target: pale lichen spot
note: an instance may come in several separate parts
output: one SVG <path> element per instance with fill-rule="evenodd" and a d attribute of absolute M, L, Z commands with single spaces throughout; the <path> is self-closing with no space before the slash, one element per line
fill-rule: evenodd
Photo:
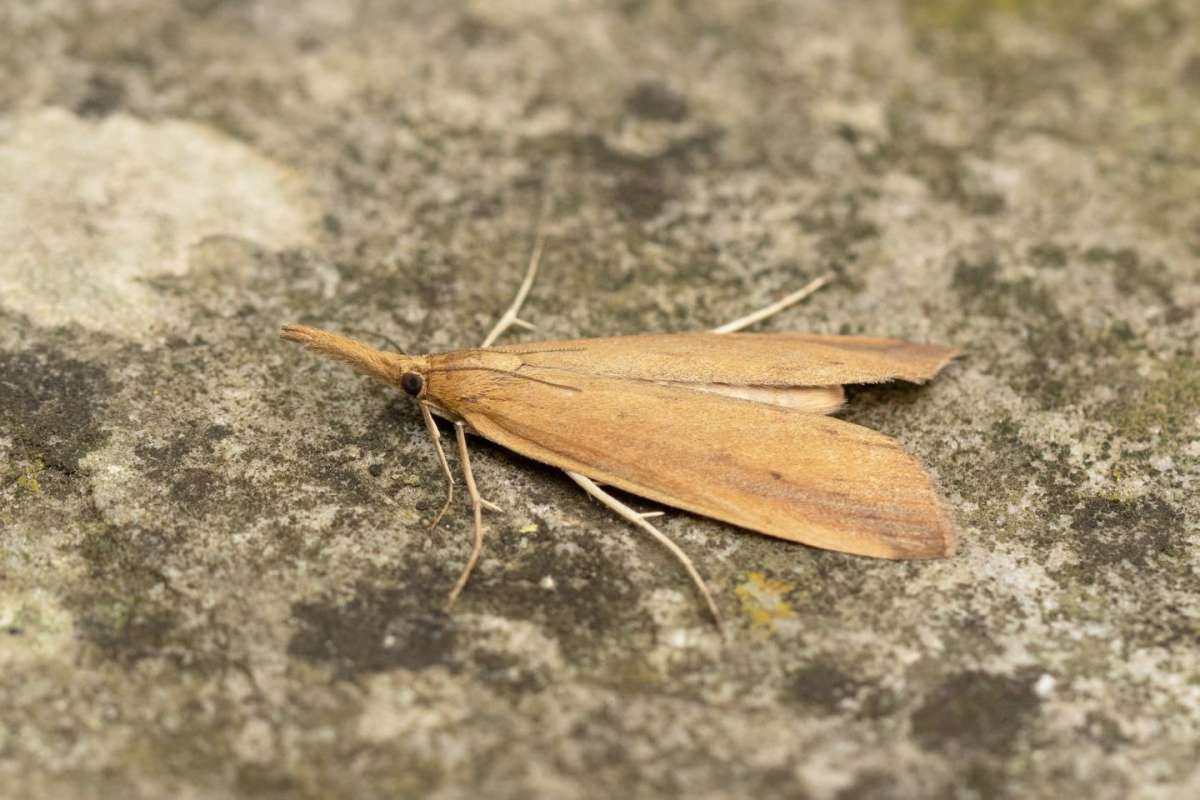
<path fill-rule="evenodd" d="M 190 272 L 189 248 L 211 237 L 239 237 L 268 250 L 302 246 L 312 241 L 319 214 L 300 175 L 236 140 L 205 126 L 181 120 L 150 122 L 117 113 L 99 121 L 79 118 L 64 110 L 51 108 L 17 116 L 0 128 L 0 175 L 6 176 L 0 198 L 0 277 L 0 306 L 26 316 L 34 324 L 48 327 L 71 324 L 132 340 L 147 340 L 161 335 L 184 318 L 186 301 L 154 287 L 154 281 L 178 279 Z"/>
<path fill-rule="evenodd" d="M 13 588 L 0 596 L 0 671 L 12 674 L 13 670 L 44 661 L 48 662 L 65 657 L 76 650 L 75 620 L 52 593 L 39 588 L 19 589 Z"/>
<path fill-rule="evenodd" d="M 770 578 L 759 572 L 750 572 L 745 582 L 736 587 L 735 592 L 740 602 L 742 611 L 755 629 L 767 632 L 773 632 L 780 621 L 796 618 L 795 610 L 785 597 L 796 589 L 795 584 L 785 581 Z"/>

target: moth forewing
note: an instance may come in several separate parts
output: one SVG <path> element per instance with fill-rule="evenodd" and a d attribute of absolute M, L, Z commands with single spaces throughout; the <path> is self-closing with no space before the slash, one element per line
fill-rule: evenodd
<path fill-rule="evenodd" d="M 426 385 L 424 398 L 452 420 L 465 420 L 462 409 L 475 407 L 486 402 L 493 392 L 501 389 L 510 382 L 541 384 L 549 384 L 570 391 L 575 391 L 569 384 L 571 376 L 558 376 L 558 383 L 525 372 L 527 366 L 520 356 L 491 350 L 472 350 L 430 355 L 425 373 Z"/>
<path fill-rule="evenodd" d="M 525 365 L 614 378 L 684 383 L 759 386 L 817 387 L 856 383 L 875 383 L 900 379 L 920 383 L 930 379 L 958 354 L 954 348 L 889 339 L 780 333 L 746 334 L 685 333 L 626 336 L 504 346 L 493 351 L 520 355 Z"/>
<path fill-rule="evenodd" d="M 893 440 L 869 429 L 820 415 L 673 385 L 592 375 L 582 371 L 526 367 L 519 371 L 463 370 L 439 391 L 439 401 L 480 435 L 518 453 L 644 497 L 770 535 L 823 548 L 882 558 L 935 558 L 952 554 L 956 535 L 922 466 Z"/>

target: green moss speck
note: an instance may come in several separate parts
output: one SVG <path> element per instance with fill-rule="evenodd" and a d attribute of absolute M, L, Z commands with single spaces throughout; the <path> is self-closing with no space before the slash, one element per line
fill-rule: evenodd
<path fill-rule="evenodd" d="M 1192 356 L 1179 356 L 1166 364 L 1162 377 L 1140 384 L 1131 398 L 1119 401 L 1109 409 L 1108 417 L 1121 435 L 1136 439 L 1148 439 L 1157 433 L 1173 440 L 1181 440 L 1195 433 L 1195 422 L 1200 413 L 1200 367 Z"/>
<path fill-rule="evenodd" d="M 45 466 L 39 461 L 36 461 L 24 469 L 16 480 L 16 484 L 21 488 L 31 494 L 38 495 L 42 494 L 43 490 L 42 486 L 39 480 L 39 475 L 45 470 Z"/>
<path fill-rule="evenodd" d="M 910 0 L 904 5 L 910 22 L 918 30 L 943 30 L 961 33 L 977 30 L 984 25 L 988 17 L 993 14 L 1026 15 L 1039 5 L 1039 0 Z"/>
<path fill-rule="evenodd" d="M 907 21 L 917 33 L 944 32 L 962 35 L 985 31 L 996 20 L 1008 18 L 1017 20 L 1062 34 L 1080 34 L 1086 29 L 1088 20 L 1095 17 L 1095 4 L 1086 0 L 906 0 L 903 5 Z"/>
<path fill-rule="evenodd" d="M 124 631 L 131 618 L 131 611 L 128 605 L 120 601 L 96 604 L 84 618 L 84 625 L 90 638 L 98 640 L 111 641 L 118 639 Z"/>
<path fill-rule="evenodd" d="M 26 631 L 31 629 L 35 629 L 41 626 L 43 621 L 43 615 L 41 609 L 32 605 L 22 605 L 13 616 L 9 626 L 9 631 Z"/>

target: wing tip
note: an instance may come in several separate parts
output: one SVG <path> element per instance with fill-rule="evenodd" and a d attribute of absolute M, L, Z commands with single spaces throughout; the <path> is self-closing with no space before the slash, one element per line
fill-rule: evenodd
<path fill-rule="evenodd" d="M 958 531 L 948 511 L 940 499 L 935 499 L 936 509 L 931 520 L 916 535 L 910 534 L 903 537 L 895 536 L 891 538 L 892 553 L 885 557 L 898 560 L 930 560 L 950 558 L 957 554 L 959 542 Z"/>
<path fill-rule="evenodd" d="M 841 382 L 849 384 L 876 384 L 898 380 L 920 385 L 929 382 L 953 361 L 966 355 L 960 348 L 934 343 L 919 343 L 896 339 L 878 339 L 862 337 L 842 337 L 849 341 L 845 346 L 865 351 L 878 359 L 868 374 L 857 375 Z"/>
<path fill-rule="evenodd" d="M 952 527 L 948 527 L 943 538 L 943 549 L 940 558 L 950 558 L 957 555 L 959 543 L 957 531 Z"/>
<path fill-rule="evenodd" d="M 913 365 L 917 369 L 907 370 L 897 376 L 902 380 L 922 385 L 935 377 L 954 360 L 964 356 L 963 351 L 957 348 L 938 344 L 908 344 L 913 351 L 914 361 Z"/>
<path fill-rule="evenodd" d="M 895 557 L 900 559 L 923 560 L 931 560 L 951 558 L 956 555 L 958 548 L 958 539 L 957 530 L 947 522 L 944 526 L 925 539 L 919 547 L 901 549 Z"/>

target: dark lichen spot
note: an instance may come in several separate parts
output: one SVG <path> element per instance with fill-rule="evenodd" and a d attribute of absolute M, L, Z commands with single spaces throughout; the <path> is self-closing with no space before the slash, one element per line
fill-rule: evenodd
<path fill-rule="evenodd" d="M 499 690 L 515 694 L 524 694 L 541 691 L 547 684 L 547 678 L 538 672 L 529 668 L 514 654 L 495 651 L 482 651 L 473 656 L 474 671 L 480 680 Z"/>
<path fill-rule="evenodd" d="M 230 426 L 221 424 L 213 424 L 208 427 L 205 432 L 205 436 L 209 442 L 217 442 L 229 437 L 233 434 L 233 430 Z"/>
<path fill-rule="evenodd" d="M 661 153 L 652 157 L 637 155 L 611 148 L 603 137 L 593 134 L 582 136 L 557 135 L 526 141 L 522 150 L 523 157 L 544 161 L 564 158 L 579 169 L 595 173 L 610 189 L 614 206 L 621 215 L 636 222 L 655 217 L 665 204 L 677 195 L 681 178 L 694 172 L 697 165 L 714 158 L 716 144 L 723 135 L 719 129 L 709 128 L 675 140 Z"/>
<path fill-rule="evenodd" d="M 1028 677 L 1015 677 L 971 670 L 955 674 L 933 691 L 913 714 L 911 722 L 914 737 L 926 749 L 937 751 L 956 750 L 972 750 L 1003 755 L 1010 752 L 1029 720 L 1037 713 L 1040 703 Z"/>
<path fill-rule="evenodd" d="M 156 480 L 168 479 L 173 472 L 179 467 L 182 461 L 198 444 L 190 437 L 180 431 L 166 443 L 161 445 L 153 445 L 142 441 L 134 445 L 134 453 L 141 461 L 144 469 L 148 471 L 150 477 Z"/>
<path fill-rule="evenodd" d="M 984 259 L 977 261 L 962 260 L 958 262 L 953 270 L 952 286 L 963 293 L 972 294 L 993 290 L 1001 284 L 998 279 L 999 265 L 994 259 Z"/>
<path fill-rule="evenodd" d="M 645 82 L 638 85 L 625 99 L 625 107 L 633 115 L 644 119 L 668 122 L 680 122 L 687 118 L 689 111 L 687 99 L 673 91 L 669 87 L 657 82 Z"/>
<path fill-rule="evenodd" d="M 1088 248 L 1084 253 L 1084 258 L 1088 263 L 1099 265 L 1109 263 L 1124 269 L 1128 269 L 1136 266 L 1139 260 L 1137 253 L 1129 248 L 1112 249 L 1098 246 Z"/>
<path fill-rule="evenodd" d="M 183 546 L 183 536 L 159 530 L 139 528 L 135 526 L 96 526 L 88 529 L 80 541 L 77 551 L 88 567 L 88 577 L 109 590 L 120 588 L 126 598 L 144 595 L 154 584 L 163 582 L 158 567 Z M 81 609 L 93 602 L 93 598 L 86 594 L 80 594 L 79 602 Z"/>
<path fill-rule="evenodd" d="M 866 241 L 878 239 L 881 231 L 876 224 L 862 215 L 862 198 L 856 194 L 848 194 L 823 196 L 797 216 L 796 222 L 805 232 L 819 238 L 815 247 L 828 267 L 835 269 L 849 261 L 854 261 L 856 247 Z"/>
<path fill-rule="evenodd" d="M 883 719 L 897 714 L 903 709 L 905 700 L 900 694 L 888 688 L 875 685 L 869 687 L 858 700 L 859 705 L 858 716 L 867 719 Z M 836 607 L 843 598 L 833 598 L 827 604 L 831 607 Z"/>
<path fill-rule="evenodd" d="M 1030 246 L 1027 252 L 1027 259 L 1037 267 L 1057 269 L 1065 267 L 1067 263 L 1067 252 L 1063 247 L 1052 242 L 1044 242 Z"/>
<path fill-rule="evenodd" d="M 1063 318 L 1053 294 L 1033 278 L 1025 277 L 1009 280 L 1004 278 L 1000 264 L 993 258 L 986 256 L 977 258 L 962 258 L 955 264 L 950 285 L 959 292 L 966 307 L 976 313 L 1003 320 L 1007 323 L 1028 326 L 1030 318 L 1035 318 L 1042 327 L 1055 324 L 1069 333 L 1069 322 Z M 1061 337 L 1042 336 L 1035 344 L 1044 348 L 1070 349 L 1070 339 L 1063 341 Z M 1038 371 L 1040 376 L 1047 375 L 1046 371 Z"/>
<path fill-rule="evenodd" d="M 828 713 L 833 713 L 839 710 L 843 702 L 854 697 L 862 686 L 862 682 L 848 675 L 831 664 L 818 661 L 791 672 L 786 679 L 786 695 L 794 701 L 818 708 Z"/>
<path fill-rule="evenodd" d="M 805 790 L 804 784 L 798 777 L 794 769 L 786 764 L 750 772 L 741 788 L 746 792 L 740 796 L 759 798 L 782 797 L 800 800 L 810 796 Z M 668 792 L 679 797 L 682 792 Z"/>
<path fill-rule="evenodd" d="M 183 609 L 191 607 L 191 600 L 175 588 L 160 568 L 186 548 L 186 536 L 157 529 L 95 525 L 89 527 L 76 550 L 87 567 L 86 576 L 71 587 L 64 597 L 63 604 L 74 612 L 80 639 L 92 645 L 102 658 L 126 665 L 148 658 L 164 658 L 180 670 L 207 673 L 229 667 L 229 633 L 218 623 L 197 624 L 193 618 L 185 626 Z"/>
<path fill-rule="evenodd" d="M 86 94 L 75 106 L 76 113 L 83 117 L 103 117 L 109 115 L 119 107 L 125 98 L 125 88 L 121 82 L 102 74 L 92 75 L 89 80 Z"/>
<path fill-rule="evenodd" d="M 341 235 L 343 231 L 343 226 L 339 218 L 332 214 L 324 214 L 321 221 L 322 227 L 326 233 L 336 237 Z"/>
<path fill-rule="evenodd" d="M 1084 257 L 1087 262 L 1110 270 L 1115 287 L 1122 296 L 1145 294 L 1169 309 L 1169 323 L 1191 316 L 1189 312 L 1176 307 L 1176 289 L 1169 270 L 1165 264 L 1159 261 L 1148 263 L 1143 260 L 1137 251 L 1131 248 L 1118 248 L 1092 247 L 1085 251 Z"/>
<path fill-rule="evenodd" d="M 161 445 L 144 442 L 134 445 L 134 452 L 140 462 L 140 468 L 145 477 L 156 485 L 165 487 L 169 496 L 187 514 L 221 513 L 228 510 L 232 501 L 243 509 L 262 508 L 260 490 L 234 480 L 224 471 L 196 464 L 212 465 L 222 460 L 216 449 L 219 442 L 234 434 L 230 426 L 210 424 L 203 420 L 176 419 L 172 430 L 162 432 L 168 437 Z"/>
<path fill-rule="evenodd" d="M 991 192 L 974 192 L 965 193 L 960 202 L 963 207 L 968 213 L 980 216 L 994 216 L 1004 211 L 1007 205 L 1007 200 L 1002 194 Z"/>
<path fill-rule="evenodd" d="M 1003 195 L 977 186 L 966 164 L 971 152 L 965 147 L 948 145 L 928 139 L 920 124 L 899 114 L 893 116 L 891 136 L 876 154 L 863 157 L 864 165 L 873 171 L 881 174 L 891 170 L 902 170 L 924 183 L 933 197 L 943 202 L 955 204 L 969 214 L 988 216 L 1002 212 L 1008 203 Z"/>
<path fill-rule="evenodd" d="M 467 11 L 461 16 L 453 27 L 451 31 L 467 48 L 474 48 L 490 44 L 498 43 L 512 38 L 513 31 L 496 24 L 481 16 Z"/>
<path fill-rule="evenodd" d="M 1158 559 L 1174 557 L 1181 554 L 1188 531 L 1181 513 L 1158 497 L 1149 496 L 1128 501 L 1115 500 L 1099 497 L 1088 498 L 1073 512 L 1071 525 L 1076 548 L 1085 562 L 1093 567 L 1086 572 L 1094 574 L 1097 567 L 1126 563 L 1136 567 L 1146 567 Z"/>
<path fill-rule="evenodd" d="M 853 783 L 837 792 L 835 796 L 836 800 L 883 800 L 887 798 L 898 798 L 902 795 L 898 792 L 897 780 L 895 776 L 886 772 L 877 770 L 868 770 L 859 774 Z"/>
<path fill-rule="evenodd" d="M 503 580 L 476 589 L 476 594 L 467 601 L 485 603 L 508 618 L 532 620 L 549 630 L 569 657 L 593 650 L 595 641 L 614 630 L 646 622 L 646 616 L 638 613 L 638 589 L 625 568 L 602 547 L 594 533 L 577 535 L 566 531 L 555 531 L 552 525 L 539 521 L 539 532 L 528 537 L 496 537 L 493 556 L 506 564 Z M 640 557 L 662 560 L 662 574 L 672 574 L 670 558 L 655 548 L 645 548 Z M 542 588 L 541 581 L 549 575 L 557 583 L 552 591 Z M 565 558 L 563 548 L 555 546 L 568 536 L 572 551 Z M 697 598 L 697 613 L 702 614 L 702 600 Z"/>
<path fill-rule="evenodd" d="M 66 356 L 55 350 L 40 347 L 29 351 L 0 353 L 0 427 L 15 439 L 17 458 L 31 462 L 40 462 L 48 468 L 71 474 L 77 472 L 80 459 L 107 440 L 97 421 L 98 409 L 115 389 L 103 369 L 95 365 Z"/>
<path fill-rule="evenodd" d="M 91 597 L 84 605 L 76 623 L 76 628 L 81 638 L 95 647 L 104 658 L 128 666 L 145 658 L 161 655 L 179 622 L 176 610 L 115 593 L 102 593 Z"/>
<path fill-rule="evenodd" d="M 965 178 L 962 154 L 955 148 L 919 138 L 902 140 L 904 145 L 893 145 L 895 152 L 888 153 L 896 163 L 904 164 L 907 171 L 924 182 L 933 196 L 943 201 L 958 201 L 965 197 L 963 186 Z"/>
<path fill-rule="evenodd" d="M 245 797 L 264 798 L 292 798 L 303 796 L 302 786 L 295 776 L 283 771 L 274 765 L 243 763 L 237 766 L 236 779 L 236 787 Z"/>
<path fill-rule="evenodd" d="M 450 662 L 455 650 L 456 632 L 452 618 L 444 612 L 429 610 L 419 597 L 421 589 L 381 589 L 361 584 L 349 601 L 298 603 L 291 609 L 298 626 L 287 647 L 290 655 L 330 665 L 339 678 L 352 678 L 361 674 L 400 669 L 418 670 Z"/>
<path fill-rule="evenodd" d="M 199 17 L 206 17 L 212 15 L 224 6 L 233 4 L 237 0 L 181 0 L 181 7 L 187 12 Z"/>
<path fill-rule="evenodd" d="M 1088 738 L 1097 743 L 1107 753 L 1111 753 L 1126 745 L 1130 742 L 1130 738 L 1123 734 L 1118 723 L 1112 718 L 1101 712 L 1092 710 L 1088 712 L 1084 720 L 1082 733 Z"/>
<path fill-rule="evenodd" d="M 956 452 L 942 468 L 949 474 L 953 474 L 960 485 L 982 487 L 979 496 L 983 506 L 979 512 L 998 541 L 1018 537 L 1023 542 L 1043 549 L 1061 545 L 1061 533 L 1049 526 L 1033 524 L 1034 517 L 1053 519 L 1069 513 L 1075 502 L 1074 490 L 1085 477 L 1081 471 L 1068 465 L 1070 453 L 1065 445 L 1031 445 L 1025 442 L 1023 434 L 1029 424 L 1026 418 L 1001 417 L 985 434 L 984 445 L 977 450 Z M 1042 506 L 1035 511 L 1013 513 L 1007 504 L 1024 493 L 1031 476 L 1036 476 L 1046 491 Z"/>
<path fill-rule="evenodd" d="M 661 211 L 670 196 L 662 171 L 651 162 L 647 162 L 642 168 L 630 171 L 617 182 L 613 195 L 619 209 L 629 217 L 641 221 L 652 219 Z"/>
<path fill-rule="evenodd" d="M 1194 90 L 1200 91 L 1200 53 L 1191 56 L 1186 62 L 1181 70 L 1181 79 L 1183 84 Z"/>
<path fill-rule="evenodd" d="M 216 473 L 212 470 L 200 468 L 185 468 L 177 470 L 173 473 L 170 488 L 170 496 L 185 511 L 195 511 L 201 506 L 220 500 L 219 488 L 221 484 Z"/>

